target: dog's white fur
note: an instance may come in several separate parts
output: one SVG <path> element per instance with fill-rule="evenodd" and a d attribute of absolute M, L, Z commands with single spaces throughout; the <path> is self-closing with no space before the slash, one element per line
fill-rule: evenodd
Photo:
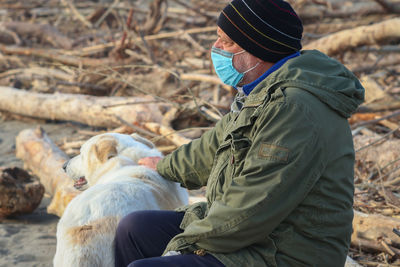
<path fill-rule="evenodd" d="M 113 242 L 116 228 L 120 219 L 133 211 L 148 209 L 172 209 L 188 203 L 188 192 L 176 183 L 165 180 L 156 172 L 146 167 L 137 165 L 139 158 L 162 155 L 148 140 L 136 135 L 131 136 L 111 133 L 94 136 L 82 146 L 79 155 L 71 159 L 66 166 L 66 171 L 69 176 L 76 181 L 83 177 L 87 180 L 86 190 L 71 201 L 67 207 L 57 226 L 57 246 L 53 264 L 58 267 L 107 267 L 114 266 L 114 259 Z"/>

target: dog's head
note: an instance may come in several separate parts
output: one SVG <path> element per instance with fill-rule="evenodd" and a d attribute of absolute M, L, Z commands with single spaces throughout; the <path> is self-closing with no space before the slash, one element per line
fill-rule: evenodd
<path fill-rule="evenodd" d="M 161 154 L 150 141 L 136 134 L 128 135 L 113 133 L 107 133 L 94 136 L 82 145 L 79 155 L 66 162 L 63 167 L 66 172 L 74 181 L 74 187 L 80 190 L 84 190 L 93 185 L 105 174 L 122 166 L 129 165 L 136 165 L 139 159 L 145 157 L 158 156 L 162 156 Z"/>

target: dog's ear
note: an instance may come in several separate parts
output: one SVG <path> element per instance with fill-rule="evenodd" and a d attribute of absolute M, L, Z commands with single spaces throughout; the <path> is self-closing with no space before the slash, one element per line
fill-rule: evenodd
<path fill-rule="evenodd" d="M 109 138 L 101 138 L 95 145 L 95 153 L 100 162 L 105 162 L 109 159 L 116 156 L 118 154 L 117 149 L 117 143 L 115 139 L 113 138 L 107 137 Z"/>
<path fill-rule="evenodd" d="M 131 134 L 131 137 L 135 140 L 147 146 L 152 149 L 155 148 L 155 145 L 150 141 L 144 138 L 136 133 L 132 133 L 134 134 Z"/>

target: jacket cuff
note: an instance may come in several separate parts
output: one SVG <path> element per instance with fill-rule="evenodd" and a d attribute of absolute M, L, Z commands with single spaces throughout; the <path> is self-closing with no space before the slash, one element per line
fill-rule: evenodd
<path fill-rule="evenodd" d="M 157 172 L 163 177 L 168 180 L 172 181 L 177 182 L 176 178 L 170 166 L 171 155 L 167 155 L 157 163 L 156 168 Z"/>

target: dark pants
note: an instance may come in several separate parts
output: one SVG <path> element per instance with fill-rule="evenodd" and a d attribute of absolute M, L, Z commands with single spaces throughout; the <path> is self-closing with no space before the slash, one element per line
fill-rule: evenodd
<path fill-rule="evenodd" d="M 159 266 L 168 267 L 185 267 L 189 266 L 198 267 L 223 267 L 224 265 L 211 255 L 200 256 L 193 254 L 189 254 L 173 256 L 161 256 L 169 241 L 176 235 L 183 232 L 179 227 L 185 213 L 172 211 L 137 211 L 128 215 L 121 220 L 118 226 L 115 239 L 115 267 L 155 267 Z"/>

